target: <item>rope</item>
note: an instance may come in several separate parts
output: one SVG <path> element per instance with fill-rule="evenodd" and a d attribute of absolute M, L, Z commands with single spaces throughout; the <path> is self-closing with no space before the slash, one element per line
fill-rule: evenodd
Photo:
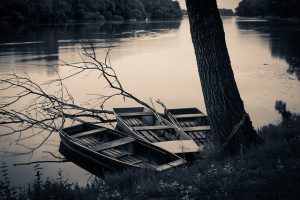
<path fill-rule="evenodd" d="M 219 151 L 220 152 L 228 145 L 230 141 L 237 132 L 239 129 L 244 123 L 246 119 L 247 114 L 245 113 L 242 118 L 240 122 L 237 124 L 235 126 L 227 139 L 220 148 Z"/>

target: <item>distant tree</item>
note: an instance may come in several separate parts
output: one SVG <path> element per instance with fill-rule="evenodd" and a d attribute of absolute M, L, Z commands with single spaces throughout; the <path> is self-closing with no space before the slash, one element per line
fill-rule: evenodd
<path fill-rule="evenodd" d="M 239 151 L 241 146 L 248 147 L 261 141 L 253 127 L 252 123 L 244 108 L 243 102 L 241 98 L 235 81 L 227 48 L 226 46 L 225 35 L 221 18 L 217 6 L 216 0 L 207 0 L 203 1 L 195 0 L 186 0 L 187 10 L 190 23 L 190 29 L 195 52 L 202 89 L 206 107 L 211 127 L 217 147 L 230 153 L 233 154 Z"/>
<path fill-rule="evenodd" d="M 146 17 L 146 12 L 144 6 L 142 2 L 138 0 L 123 0 L 122 3 L 122 15 L 127 19 L 145 19 Z"/>
<path fill-rule="evenodd" d="M 239 16 L 249 16 L 247 17 L 256 16 L 266 16 L 285 17 L 295 17 L 299 18 L 300 16 L 300 1 L 296 0 L 242 0 L 236 9 L 236 14 Z"/>
<path fill-rule="evenodd" d="M 71 13 L 70 7 L 69 7 L 68 3 L 64 0 L 53 0 L 53 17 L 55 21 L 57 21 L 62 22 L 67 20 Z"/>
<path fill-rule="evenodd" d="M 0 6 L 0 21 L 19 22 L 63 22 L 69 20 L 81 21 L 84 20 L 96 20 L 103 19 L 112 20 L 135 19 L 140 19 L 142 20 L 146 18 L 155 19 L 180 18 L 182 15 L 180 11 L 180 7 L 177 1 L 173 2 L 172 0 L 117 0 L 119 1 L 111 0 L 2 0 Z"/>
<path fill-rule="evenodd" d="M 224 9 L 219 9 L 219 12 L 221 16 L 233 16 L 234 14 L 232 10 L 231 9 L 227 9 L 223 8 Z"/>

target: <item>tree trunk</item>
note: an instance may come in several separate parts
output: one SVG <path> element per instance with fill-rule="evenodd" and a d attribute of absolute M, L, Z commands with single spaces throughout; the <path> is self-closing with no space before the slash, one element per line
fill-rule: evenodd
<path fill-rule="evenodd" d="M 215 143 L 221 149 L 233 154 L 239 151 L 241 146 L 248 147 L 261 141 L 253 127 L 250 118 L 246 113 L 235 81 L 227 48 L 226 46 L 225 35 L 221 18 L 217 6 L 216 0 L 186 0 L 187 10 L 189 18 L 191 34 L 196 56 L 199 74 L 200 78 L 206 107 Z"/>

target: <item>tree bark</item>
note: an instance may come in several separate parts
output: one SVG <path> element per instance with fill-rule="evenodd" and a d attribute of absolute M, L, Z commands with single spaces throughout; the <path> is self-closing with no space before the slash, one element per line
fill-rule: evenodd
<path fill-rule="evenodd" d="M 227 48 L 225 39 L 225 35 L 221 18 L 217 6 L 216 0 L 186 0 L 187 10 L 190 23 L 190 29 L 196 57 L 205 103 L 215 143 L 220 148 L 231 154 L 234 154 L 239 151 L 241 146 L 248 147 L 254 144 L 260 143 L 261 141 L 253 127 L 250 119 L 246 112 L 235 81 Z"/>

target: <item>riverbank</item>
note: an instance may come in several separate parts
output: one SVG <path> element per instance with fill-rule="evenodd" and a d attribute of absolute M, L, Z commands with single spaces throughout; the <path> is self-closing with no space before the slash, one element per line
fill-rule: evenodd
<path fill-rule="evenodd" d="M 77 184 L 69 183 L 63 176 L 64 172 L 58 172 L 58 177 L 55 179 L 42 180 L 43 169 L 38 166 L 35 167 L 36 175 L 35 180 L 26 187 L 17 189 L 11 186 L 4 167 L 2 167 L 2 175 L 0 185 L 0 194 L 1 199 L 112 199 L 196 199 L 200 197 L 203 199 L 300 199 L 300 194 L 299 190 L 300 182 L 300 115 L 293 115 L 289 120 L 285 120 L 277 125 L 271 125 L 265 126 L 258 131 L 259 135 L 265 140 L 265 143 L 251 150 L 248 154 L 218 159 L 211 148 L 207 148 L 198 161 L 193 166 L 185 167 L 162 173 L 156 173 L 148 171 L 127 171 L 112 175 L 108 175 L 103 179 L 96 179 L 90 184 L 81 189 Z"/>

